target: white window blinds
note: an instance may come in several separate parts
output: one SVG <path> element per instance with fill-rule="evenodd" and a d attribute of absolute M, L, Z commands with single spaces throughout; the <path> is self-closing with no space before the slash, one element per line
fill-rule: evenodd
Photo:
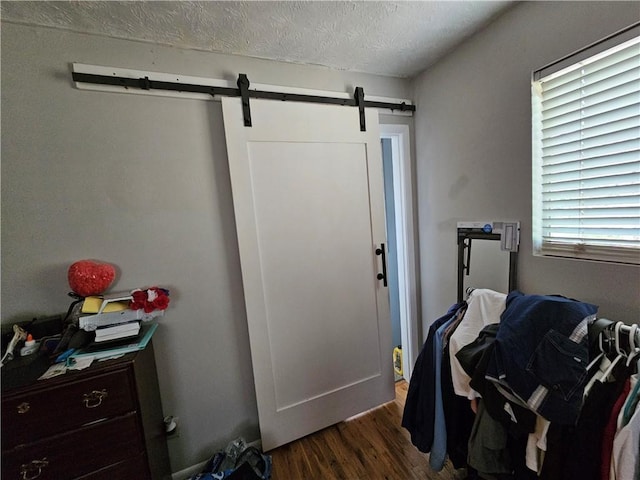
<path fill-rule="evenodd" d="M 640 264 L 640 37 L 636 37 L 552 73 L 535 72 L 532 84 L 533 129 L 533 196 L 534 254 Z"/>

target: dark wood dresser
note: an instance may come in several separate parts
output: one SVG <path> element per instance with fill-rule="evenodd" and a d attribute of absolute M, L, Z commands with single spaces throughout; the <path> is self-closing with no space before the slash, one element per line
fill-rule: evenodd
<path fill-rule="evenodd" d="M 2 451 L 2 480 L 64 480 L 68 479 L 97 480 L 165 480 L 171 477 L 168 453 L 152 342 L 144 350 L 126 355 L 118 359 L 96 362 L 84 370 L 67 372 L 63 375 L 46 380 L 32 381 L 25 385 L 13 387 L 2 385 L 1 437 Z"/>

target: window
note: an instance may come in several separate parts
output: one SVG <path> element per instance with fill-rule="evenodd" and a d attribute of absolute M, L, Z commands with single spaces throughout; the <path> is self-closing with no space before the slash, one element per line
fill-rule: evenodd
<path fill-rule="evenodd" d="M 534 72 L 532 81 L 533 145 L 533 241 L 535 255 L 567 257 L 625 263 L 640 264 L 640 24 Z"/>

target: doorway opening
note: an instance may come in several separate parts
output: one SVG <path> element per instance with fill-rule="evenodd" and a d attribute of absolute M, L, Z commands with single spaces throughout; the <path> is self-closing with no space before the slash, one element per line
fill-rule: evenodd
<path fill-rule="evenodd" d="M 401 345 L 402 376 L 408 383 L 419 351 L 418 337 L 416 267 L 414 234 L 413 196 L 410 149 L 410 134 L 408 125 L 388 124 L 380 124 L 380 134 L 382 147 L 385 190 L 385 207 L 387 218 L 387 239 L 389 246 L 389 257 L 390 274 L 389 289 L 394 347 Z M 393 358 L 390 351 L 390 360 Z"/>

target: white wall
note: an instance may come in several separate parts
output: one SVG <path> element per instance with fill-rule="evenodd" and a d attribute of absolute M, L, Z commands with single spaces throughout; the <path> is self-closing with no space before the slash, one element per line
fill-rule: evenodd
<path fill-rule="evenodd" d="M 70 64 L 75 62 L 234 80 L 244 72 L 252 82 L 351 92 L 355 86 L 364 86 L 365 94 L 407 98 L 408 82 L 401 80 L 186 50 L 13 24 L 2 22 L 2 232 L 2 323 L 8 323 L 65 311 L 69 303 L 66 270 L 74 260 L 94 257 L 117 265 L 120 271 L 113 291 L 158 284 L 170 288 L 172 302 L 154 338 L 164 412 L 179 417 L 179 437 L 168 440 L 174 473 L 206 459 L 238 434 L 250 441 L 258 439 L 258 424 L 221 108 L 217 102 L 75 90 L 71 79 Z M 391 121 L 411 122 L 407 117 Z"/>
<path fill-rule="evenodd" d="M 640 5 L 636 2 L 523 2 L 507 12 L 488 27 L 414 80 L 414 99 L 417 105 L 415 127 L 423 319 L 425 327 L 443 313 L 456 299 L 456 222 L 462 220 L 492 220 L 513 219 L 521 221 L 522 233 L 519 267 L 519 287 L 524 293 L 558 294 L 598 304 L 600 316 L 631 322 L 640 322 L 640 267 L 533 257 L 531 237 L 531 130 L 530 77 L 532 71 L 610 34 L 640 19 Z"/>

